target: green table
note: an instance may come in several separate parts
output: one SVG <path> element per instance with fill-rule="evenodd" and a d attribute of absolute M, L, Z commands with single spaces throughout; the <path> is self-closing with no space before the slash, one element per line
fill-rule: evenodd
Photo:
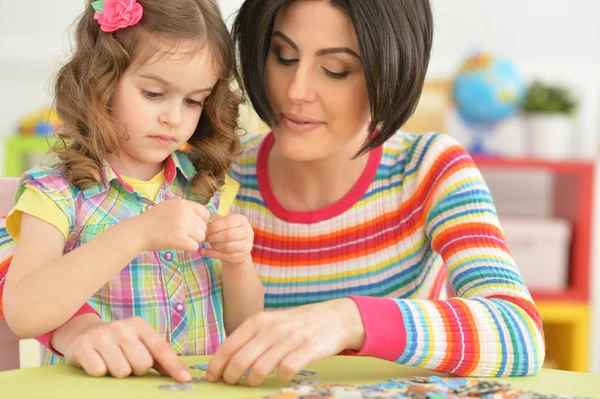
<path fill-rule="evenodd" d="M 145 399 L 177 397 L 216 398 L 244 398 L 257 397 L 276 392 L 290 384 L 271 377 L 260 387 L 229 386 L 223 383 L 207 383 L 195 385 L 193 391 L 167 391 L 158 389 L 159 384 L 174 383 L 171 379 L 153 373 L 143 377 L 131 377 L 120 380 L 108 377 L 94 378 L 88 376 L 80 370 L 70 366 L 60 365 L 11 371 L 0 372 L 0 398 L 41 398 L 48 399 L 83 398 L 96 398 L 109 399 L 141 397 Z M 429 376 L 438 374 L 421 369 L 404 366 L 372 358 L 350 357 L 334 357 L 310 365 L 305 369 L 319 372 L 315 377 L 327 384 L 373 384 L 386 381 L 394 377 Z M 574 396 L 600 397 L 600 375 L 550 370 L 543 370 L 537 376 L 503 379 L 515 386 L 545 393 L 555 393 Z M 207 363 L 210 358 L 206 356 L 183 357 L 188 365 Z M 200 377 L 204 375 L 204 371 L 191 369 L 192 375 Z"/>

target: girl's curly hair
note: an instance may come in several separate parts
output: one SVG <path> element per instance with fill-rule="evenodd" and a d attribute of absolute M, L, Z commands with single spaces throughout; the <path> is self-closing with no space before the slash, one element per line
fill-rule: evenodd
<path fill-rule="evenodd" d="M 212 0 L 138 0 L 145 12 L 139 24 L 109 33 L 101 31 L 90 2 L 78 22 L 75 33 L 76 47 L 72 58 L 60 70 L 55 81 L 55 98 L 56 110 L 64 125 L 56 134 L 60 143 L 54 149 L 60 160 L 61 168 L 71 183 L 82 189 L 101 182 L 101 169 L 106 155 L 118 152 L 123 137 L 111 119 L 111 99 L 118 82 L 132 62 L 141 63 L 157 53 L 150 36 L 167 39 L 175 50 L 178 42 L 199 39 L 198 43 L 210 43 L 213 53 L 217 55 L 221 77 L 205 102 L 203 112 L 193 136 L 188 142 L 192 149 L 190 157 L 198 172 L 192 181 L 193 190 L 207 202 L 224 183 L 225 176 L 233 160 L 240 152 L 238 129 L 239 106 L 243 98 L 236 84 L 239 78 L 236 66 L 233 43 L 216 2 Z M 203 51 L 199 45 L 195 51 Z"/>

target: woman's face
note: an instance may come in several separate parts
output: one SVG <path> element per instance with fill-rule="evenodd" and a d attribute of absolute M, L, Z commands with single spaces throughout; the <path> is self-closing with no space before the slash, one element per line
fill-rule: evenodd
<path fill-rule="evenodd" d="M 367 88 L 360 51 L 353 25 L 344 12 L 323 1 L 297 1 L 279 11 L 275 19 L 266 66 L 267 94 L 278 121 L 273 130 L 279 150 L 286 158 L 299 161 L 311 161 L 347 153 L 349 158 L 356 154 L 366 139 L 370 111 Z"/>

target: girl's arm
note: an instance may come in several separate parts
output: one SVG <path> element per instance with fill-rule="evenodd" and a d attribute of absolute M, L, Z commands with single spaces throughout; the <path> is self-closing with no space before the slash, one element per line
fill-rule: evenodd
<path fill-rule="evenodd" d="M 45 221 L 24 213 L 21 222 L 21 238 L 8 273 L 4 294 L 4 308 L 7 322 L 16 334 L 25 337 L 38 336 L 54 329 L 63 324 L 96 292 L 144 250 L 176 249 L 191 252 L 198 251 L 200 241 L 204 241 L 207 221 L 210 215 L 209 211 L 202 205 L 187 200 L 169 200 L 156 206 L 149 211 L 116 224 L 83 245 L 64 255 L 64 238 L 58 230 Z"/>
<path fill-rule="evenodd" d="M 213 222 L 208 225 L 206 241 L 210 244 L 210 248 L 204 248 L 203 253 L 205 257 L 219 259 L 222 263 L 222 278 L 223 282 L 224 322 L 226 331 L 229 335 L 248 318 L 264 309 L 264 290 L 251 256 L 254 233 L 246 217 L 236 214 L 231 214 L 224 217 L 213 216 Z"/>
<path fill-rule="evenodd" d="M 97 291 L 117 273 L 134 259 L 143 250 L 143 241 L 133 219 L 116 224 L 86 244 L 64 255 L 64 237 L 54 226 L 31 215 L 24 213 L 22 217 L 20 241 L 7 275 L 3 302 L 7 322 L 12 330 L 21 337 L 31 337 L 43 334 L 56 328 L 64 323 Z"/>
<path fill-rule="evenodd" d="M 246 320 L 247 318 L 264 310 L 264 290 L 260 279 L 254 265 L 251 261 L 245 264 L 232 267 L 223 266 L 223 285 L 224 307 L 224 323 L 227 334 L 230 334 Z"/>

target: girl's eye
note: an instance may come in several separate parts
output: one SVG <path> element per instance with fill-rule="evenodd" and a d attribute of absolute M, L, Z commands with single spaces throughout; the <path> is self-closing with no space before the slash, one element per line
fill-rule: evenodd
<path fill-rule="evenodd" d="M 198 101 L 191 99 L 187 99 L 185 100 L 187 105 L 195 107 L 195 106 L 199 106 L 201 107 L 203 106 L 203 102 L 202 101 Z"/>
<path fill-rule="evenodd" d="M 158 93 L 145 90 L 143 90 L 143 95 L 148 98 L 151 99 L 157 99 L 163 96 L 163 94 L 162 93 Z"/>

